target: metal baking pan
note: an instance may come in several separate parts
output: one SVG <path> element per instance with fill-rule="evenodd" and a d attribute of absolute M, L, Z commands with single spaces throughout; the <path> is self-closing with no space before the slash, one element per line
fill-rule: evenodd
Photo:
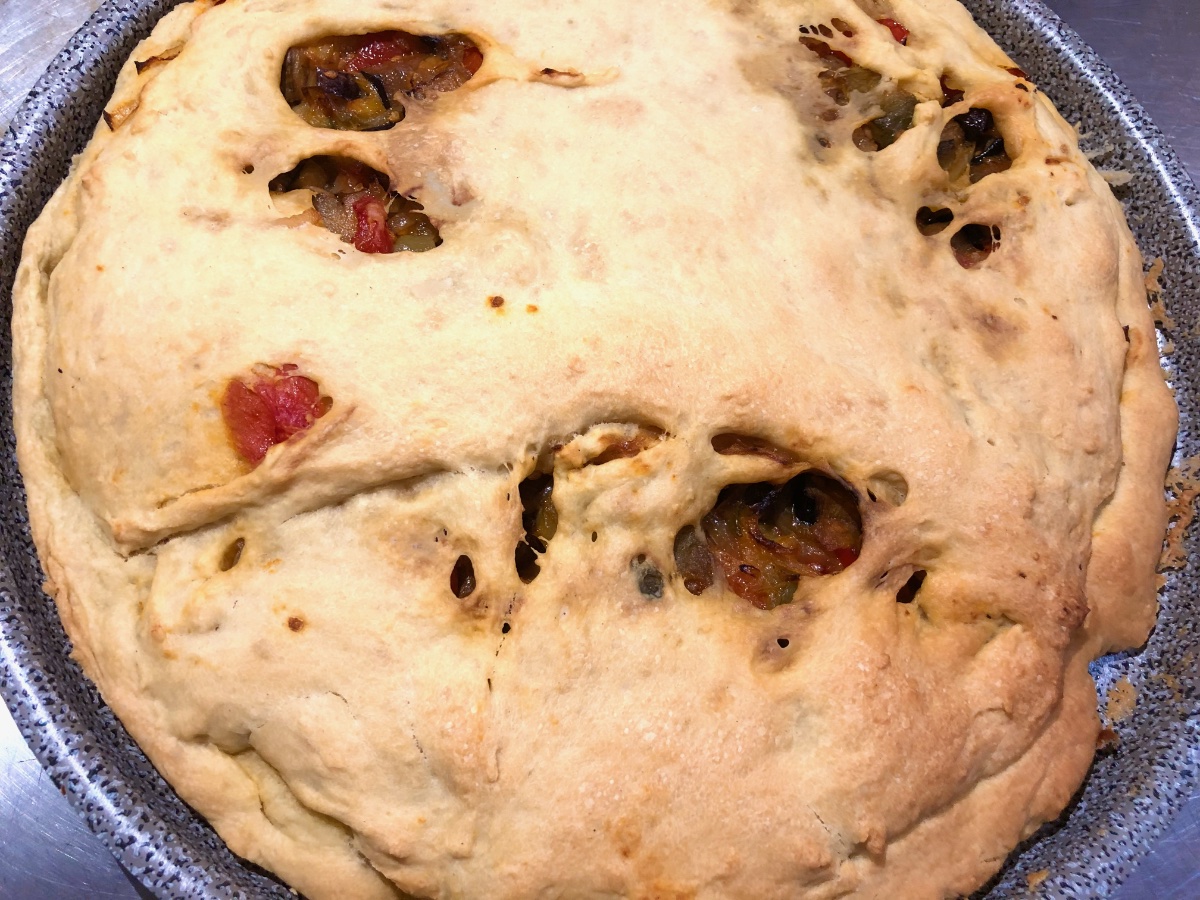
<path fill-rule="evenodd" d="M 172 793 L 67 655 L 68 644 L 52 604 L 41 592 L 41 572 L 29 538 L 11 423 L 11 354 L 6 340 L 0 358 L 4 388 L 0 395 L 0 471 L 5 486 L 0 511 L 0 690 L 23 734 L 51 777 L 127 869 L 161 898 L 292 897 L 282 884 L 231 854 L 208 826 Z M 1200 558 L 1195 535 L 1187 536 L 1185 569 L 1167 574 L 1158 626 L 1144 649 L 1102 659 L 1093 665 L 1102 711 L 1107 690 L 1122 677 L 1132 684 L 1139 698 L 1131 714 L 1114 725 L 1121 739 L 1115 752 L 1100 757 L 1067 814 L 1019 849 L 981 897 L 1102 896 L 1111 893 L 1146 853 L 1196 787 L 1200 760 Z M 1117 189 L 1145 257 L 1165 262 L 1162 299 L 1173 322 L 1191 322 L 1200 310 L 1200 195 L 1142 108 L 1099 57 L 1038 0 L 966 0 L 977 19 L 1076 123 L 1102 168 L 1132 172 L 1132 183 Z M 11 285 L 23 234 L 88 138 L 125 58 L 175 0 L 107 0 L 60 54 L 15 117 L 0 147 L 0 310 L 11 315 Z M 1163 330 L 1166 364 L 1182 413 L 1176 465 L 1200 455 L 1194 424 L 1200 388 L 1200 337 L 1168 322 Z"/>

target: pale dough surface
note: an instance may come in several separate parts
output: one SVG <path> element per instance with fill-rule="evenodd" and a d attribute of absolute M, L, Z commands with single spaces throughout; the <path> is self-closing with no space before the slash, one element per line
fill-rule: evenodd
<path fill-rule="evenodd" d="M 236 0 L 180 6 L 133 56 L 178 55 L 139 74 L 127 64 L 108 110 L 137 107 L 114 130 L 103 124 L 29 235 L 15 293 L 16 425 L 35 538 L 78 660 L 158 768 L 239 854 L 267 866 L 309 897 L 940 897 L 977 888 L 1020 840 L 1061 810 L 1087 771 L 1099 726 L 1088 660 L 1143 641 L 1155 617 L 1154 571 L 1165 521 L 1161 486 L 1176 423 L 1143 290 L 1141 259 L 1110 189 L 1080 154 L 1073 130 L 952 0 L 894 0 L 890 10 L 913 34 L 907 47 L 851 0 L 688 2 L 481 0 Z M 843 573 L 807 584 L 801 601 L 763 613 L 718 586 L 693 597 L 675 574 L 671 541 L 732 483 L 779 479 L 813 467 L 841 477 L 863 499 L 863 555 Z M 315 37 L 389 29 L 473 35 L 486 59 L 469 84 L 383 133 L 346 133 L 309 127 L 282 100 L 278 76 L 287 47 Z M 365 255 L 316 225 L 298 225 L 268 181 L 316 153 L 358 157 L 424 203 L 445 241 L 433 252 Z M 920 97 L 913 128 L 886 150 L 868 154 L 809 112 L 819 61 L 797 42 L 798 27 L 839 18 L 856 33 L 836 46 Z M 219 411 L 223 387 L 257 363 L 298 363 L 334 401 L 331 412 L 252 470 L 235 455 Z M 993 111 L 1015 164 L 967 189 L 951 190 L 935 154 L 943 123 L 974 105 Z M 552 458 L 560 526 L 532 584 L 518 579 L 512 553 L 522 533 L 517 485 Z M 633 459 L 581 466 L 607 426 L 654 425 L 667 437 Z M 1001 247 L 973 270 L 956 263 L 949 238 L 968 221 L 999 226 Z M 798 466 L 713 452 L 720 433 L 751 435 L 794 451 Z M 643 597 L 629 568 L 643 554 L 667 576 L 662 599 Z M 448 575 L 458 555 L 470 555 L 480 586 L 465 602 L 450 593 Z M 913 223 L 919 206 L 952 207 L 955 226 L 926 238 Z M 913 604 L 896 603 L 896 592 L 918 568 L 929 573 Z M 939 76 L 950 70 L 967 97 L 943 110 Z M 218 562 L 238 536 L 246 550 L 228 572 Z"/>

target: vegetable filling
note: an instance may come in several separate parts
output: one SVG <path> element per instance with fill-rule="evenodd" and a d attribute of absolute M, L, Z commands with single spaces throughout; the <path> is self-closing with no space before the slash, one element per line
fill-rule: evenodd
<path fill-rule="evenodd" d="M 281 93 L 295 112 L 311 126 L 341 130 L 370 131 L 390 128 L 404 118 L 406 99 L 432 99 L 436 94 L 452 91 L 463 85 L 480 69 L 484 55 L 468 36 L 458 33 L 436 36 L 416 35 L 401 31 L 385 31 L 372 34 L 328 37 L 289 48 L 281 74 Z"/>
<path fill-rule="evenodd" d="M 387 176 L 358 161 L 344 157 L 318 156 L 303 161 L 295 168 L 271 180 L 270 191 L 277 193 L 306 189 L 312 192 L 312 204 L 323 226 L 364 253 L 390 253 L 404 250 L 418 252 L 430 250 L 442 243 L 438 230 L 424 213 L 420 202 L 390 191 Z"/>
<path fill-rule="evenodd" d="M 681 530 L 675 539 L 675 561 L 687 589 L 697 595 L 714 583 L 714 571 L 719 568 L 732 592 L 759 608 L 767 610 L 792 602 L 800 578 L 839 573 L 858 559 L 862 544 L 862 523 L 854 494 L 840 482 L 815 472 L 805 472 L 783 485 L 764 483 L 730 486 L 721 492 L 716 506 L 702 520 L 702 535 L 690 527 Z"/>
<path fill-rule="evenodd" d="M 972 185 L 991 174 L 1005 171 L 1011 167 L 1012 161 L 1006 150 L 1004 139 L 997 127 L 992 113 L 988 109 L 972 107 L 966 113 L 956 116 L 944 127 L 937 150 L 939 164 L 949 174 L 951 181 L 957 181 L 965 174 L 969 175 L 969 180 Z"/>

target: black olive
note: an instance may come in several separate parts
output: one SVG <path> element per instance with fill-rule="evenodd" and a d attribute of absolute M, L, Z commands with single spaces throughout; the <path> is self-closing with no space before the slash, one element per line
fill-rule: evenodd
<path fill-rule="evenodd" d="M 956 117 L 968 139 L 977 142 L 994 129 L 994 118 L 988 109 L 971 107 L 968 112 Z"/>

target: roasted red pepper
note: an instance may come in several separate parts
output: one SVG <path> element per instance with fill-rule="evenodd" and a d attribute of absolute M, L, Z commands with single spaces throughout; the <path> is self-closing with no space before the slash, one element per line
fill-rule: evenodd
<path fill-rule="evenodd" d="M 890 30 L 894 39 L 902 45 L 906 45 L 911 32 L 902 24 L 891 18 L 881 18 L 876 21 Z"/>
<path fill-rule="evenodd" d="M 393 249 L 393 240 L 387 229 L 387 212 L 382 200 L 370 194 L 365 194 L 354 202 L 353 209 L 356 220 L 356 228 L 353 241 L 355 248 L 363 252 L 372 253 L 390 253 Z"/>
<path fill-rule="evenodd" d="M 298 367 L 293 364 L 285 364 L 278 367 L 259 366 L 253 384 L 235 378 L 227 384 L 221 403 L 222 414 L 238 456 L 255 465 L 259 464 L 272 446 L 281 443 L 310 428 L 314 421 L 324 415 L 332 405 L 330 398 L 322 396 L 318 384 L 308 377 L 298 374 Z"/>

